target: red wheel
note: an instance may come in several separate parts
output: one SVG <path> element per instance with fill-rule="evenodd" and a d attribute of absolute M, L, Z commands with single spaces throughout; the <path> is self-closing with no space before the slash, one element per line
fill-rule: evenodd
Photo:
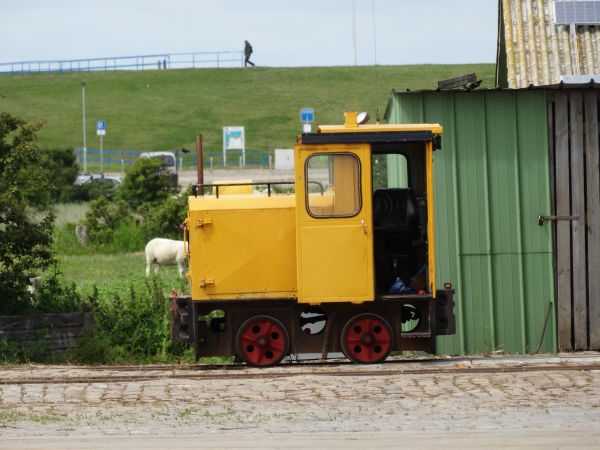
<path fill-rule="evenodd" d="M 239 329 L 236 336 L 236 345 L 237 353 L 243 361 L 250 365 L 264 367 L 270 366 L 278 363 L 288 354 L 289 348 L 289 336 L 283 324 L 278 320 L 269 316 L 255 316 L 244 322 Z"/>
<path fill-rule="evenodd" d="M 375 314 L 360 314 L 349 320 L 342 329 L 341 338 L 341 346 L 344 354 L 353 362 L 367 364 L 380 362 L 386 359 L 393 347 L 393 334 L 392 329 L 387 320 L 380 316 Z"/>

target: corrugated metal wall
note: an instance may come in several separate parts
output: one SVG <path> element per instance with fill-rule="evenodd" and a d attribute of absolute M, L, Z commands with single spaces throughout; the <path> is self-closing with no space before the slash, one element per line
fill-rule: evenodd
<path fill-rule="evenodd" d="M 474 91 L 446 93 L 393 93 L 387 117 L 389 123 L 441 123 L 444 127 L 442 150 L 435 153 L 435 200 L 436 252 L 438 284 L 451 280 L 457 291 L 457 335 L 438 338 L 438 354 L 488 353 L 496 351 L 511 353 L 526 353 L 555 351 L 556 337 L 552 243 L 551 228 L 538 226 L 538 214 L 551 213 L 551 202 L 545 92 Z"/>

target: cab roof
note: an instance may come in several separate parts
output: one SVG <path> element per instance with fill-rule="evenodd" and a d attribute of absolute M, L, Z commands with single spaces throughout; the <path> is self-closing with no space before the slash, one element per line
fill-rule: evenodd
<path fill-rule="evenodd" d="M 412 124 L 408 125 L 396 124 L 376 124 L 374 125 L 359 125 L 355 126 L 335 125 L 329 125 L 319 126 L 316 133 L 303 133 L 300 138 L 302 144 L 350 143 L 382 143 L 405 142 L 419 142 L 432 141 L 434 137 L 442 134 L 443 130 L 442 126 L 438 124 Z"/>
<path fill-rule="evenodd" d="M 417 142 L 430 141 L 443 133 L 443 127 L 439 124 L 365 124 L 361 125 L 356 122 L 356 113 L 345 113 L 346 119 L 346 123 L 342 125 L 322 125 L 317 127 L 317 131 L 313 133 L 303 133 L 300 137 L 301 144 L 347 143 L 400 142 Z"/>

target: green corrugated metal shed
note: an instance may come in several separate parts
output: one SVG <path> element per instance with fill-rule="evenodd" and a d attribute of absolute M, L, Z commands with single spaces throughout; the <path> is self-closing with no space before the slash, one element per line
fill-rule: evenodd
<path fill-rule="evenodd" d="M 551 184 L 549 164 L 546 93 L 542 91 L 481 91 L 392 93 L 386 113 L 388 123 L 439 123 L 443 125 L 442 150 L 435 153 L 435 202 L 436 252 L 438 285 L 451 280 L 457 291 L 455 314 L 457 321 L 457 335 L 438 338 L 438 354 L 466 354 L 502 351 L 509 353 L 534 353 L 541 343 L 540 352 L 556 352 L 555 295 L 551 228 L 538 226 L 538 215 L 551 213 Z"/>

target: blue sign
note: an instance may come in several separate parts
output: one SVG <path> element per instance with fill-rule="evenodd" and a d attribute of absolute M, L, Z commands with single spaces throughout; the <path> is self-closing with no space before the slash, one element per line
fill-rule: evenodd
<path fill-rule="evenodd" d="M 106 133 L 106 121 L 104 120 L 97 120 L 96 123 L 96 127 L 97 135 L 105 135 Z"/>
<path fill-rule="evenodd" d="M 302 108 L 300 112 L 300 118 L 301 122 L 305 123 L 309 123 L 314 122 L 314 109 L 312 108 Z"/>

